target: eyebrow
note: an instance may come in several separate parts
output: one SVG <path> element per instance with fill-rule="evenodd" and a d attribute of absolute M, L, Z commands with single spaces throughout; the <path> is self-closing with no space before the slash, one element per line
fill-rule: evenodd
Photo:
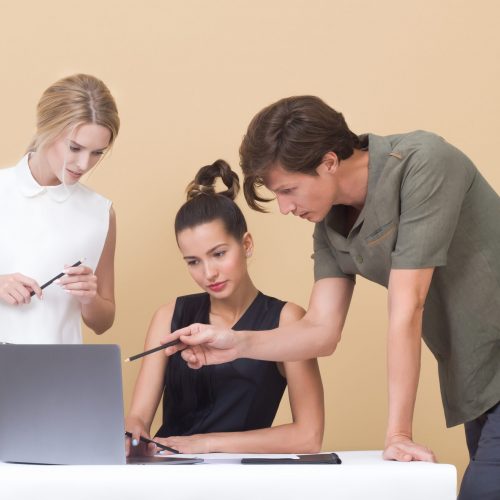
<path fill-rule="evenodd" d="M 83 149 L 87 149 L 86 147 L 82 145 L 71 139 L 70 140 L 70 144 L 71 142 L 73 146 L 78 147 Z M 99 148 L 93 151 L 103 151 L 109 146 L 105 146 L 101 148 Z"/>
<path fill-rule="evenodd" d="M 268 190 L 269 190 L 274 193 L 276 193 L 285 189 L 291 189 L 289 185 L 286 183 L 273 188 L 266 186 Z"/>
<path fill-rule="evenodd" d="M 206 254 L 210 254 L 211 253 L 217 249 L 222 246 L 227 245 L 227 243 L 219 243 L 212 248 L 207 251 Z M 195 256 L 185 256 L 182 258 L 186 260 L 189 259 L 193 259 L 198 258 Z"/>

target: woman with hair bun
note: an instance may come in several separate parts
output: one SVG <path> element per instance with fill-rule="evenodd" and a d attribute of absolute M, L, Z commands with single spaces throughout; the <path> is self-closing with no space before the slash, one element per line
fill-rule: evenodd
<path fill-rule="evenodd" d="M 132 440 L 127 438 L 127 453 L 140 454 L 155 452 L 154 447 L 145 448 L 139 442 L 140 436 L 149 437 L 153 418 L 163 393 L 163 423 L 156 435 L 157 441 L 185 453 L 231 452 L 264 453 L 312 453 L 320 450 L 323 436 L 324 416 L 322 384 L 316 359 L 298 362 L 278 363 L 245 359 L 195 370 L 188 368 L 179 351 L 168 359 L 162 351 L 144 357 L 134 391 L 130 412 L 126 420 L 126 429 L 132 433 Z M 187 200 L 175 216 L 175 232 L 178 245 L 191 276 L 204 292 L 177 298 L 174 302 L 159 308 L 152 320 L 145 342 L 145 350 L 158 346 L 166 334 L 195 322 L 208 323 L 238 329 L 266 330 L 298 320 L 305 313 L 301 307 L 263 294 L 255 287 L 248 273 L 247 260 L 252 254 L 254 245 L 243 214 L 234 201 L 239 189 L 238 177 L 224 160 L 218 160 L 213 164 L 201 168 L 187 190 Z M 288 389 L 293 419 L 292 423 L 271 427 L 286 385 Z M 219 177 L 228 189 L 217 194 L 213 185 Z"/>
<path fill-rule="evenodd" d="M 37 130 L 26 154 L 16 166 L 0 170 L 0 317 L 0 341 L 15 343 L 81 343 L 81 319 L 98 335 L 112 326 L 115 312 L 114 291 L 115 216 L 110 201 L 79 183 L 81 177 L 95 166 L 112 146 L 118 133 L 120 124 L 116 104 L 109 90 L 102 81 L 90 75 L 78 74 L 58 80 L 44 92 L 37 106 Z M 64 276 L 42 291 L 41 285 L 62 272 Z M 69 267 L 81 260 L 81 265 Z"/>

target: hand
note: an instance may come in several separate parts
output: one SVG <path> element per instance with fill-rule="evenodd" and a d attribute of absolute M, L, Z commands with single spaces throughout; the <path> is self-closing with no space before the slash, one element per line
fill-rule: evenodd
<path fill-rule="evenodd" d="M 413 442 L 410 437 L 403 435 L 394 435 L 387 439 L 383 457 L 386 460 L 393 460 L 405 462 L 416 461 L 437 462 L 437 459 L 431 449 Z"/>
<path fill-rule="evenodd" d="M 182 356 L 190 368 L 198 369 L 205 365 L 226 363 L 238 358 L 238 338 L 234 330 L 217 328 L 210 325 L 198 324 L 193 324 L 170 334 L 168 338 L 162 339 L 162 343 L 168 342 L 174 338 L 180 338 L 181 344 L 165 349 L 165 354 L 169 356 L 182 349 Z"/>
<path fill-rule="evenodd" d="M 92 269 L 86 266 L 81 265 L 74 267 L 65 267 L 64 271 L 65 275 L 56 281 L 61 287 L 76 298 L 82 305 L 89 304 L 97 296 L 97 276 L 94 274 Z"/>
<path fill-rule="evenodd" d="M 144 443 L 139 440 L 141 436 L 149 438 L 149 433 L 144 424 L 139 418 L 133 417 L 127 417 L 125 420 L 125 429 L 132 434 L 132 438 L 125 436 L 125 446 L 126 456 L 144 456 L 153 455 L 159 451 L 153 443 Z"/>
<path fill-rule="evenodd" d="M 209 435 L 196 434 L 189 436 L 171 436 L 167 438 L 160 438 L 156 437 L 155 440 L 159 443 L 177 450 L 181 453 L 187 454 L 210 453 L 210 448 Z M 169 451 L 163 451 L 162 454 L 169 454 Z"/>
<path fill-rule="evenodd" d="M 10 305 L 30 304 L 31 299 L 31 292 L 35 293 L 40 300 L 42 297 L 42 290 L 35 280 L 19 273 L 13 273 L 15 274 L 3 275 L 0 276 L 0 300 Z"/>

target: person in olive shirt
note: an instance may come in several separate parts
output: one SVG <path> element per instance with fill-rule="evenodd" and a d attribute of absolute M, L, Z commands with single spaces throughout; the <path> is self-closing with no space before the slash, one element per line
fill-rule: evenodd
<path fill-rule="evenodd" d="M 500 499 L 500 282 L 500 199 L 465 155 L 436 134 L 420 131 L 384 137 L 370 134 L 359 137 L 349 130 L 342 115 L 314 96 L 285 98 L 260 111 L 252 121 L 240 149 L 245 197 L 252 208 L 263 211 L 261 202 L 268 201 L 257 191 L 262 184 L 275 194 L 282 214 L 292 213 L 314 223 L 314 284 L 308 312 L 299 322 L 267 332 L 239 332 L 202 325 L 193 325 L 175 333 L 184 344 L 167 350 L 167 355 L 186 346 L 183 356 L 192 368 L 242 357 L 280 361 L 289 361 L 331 354 L 339 342 L 357 274 L 388 288 L 388 366 L 389 412 L 384 459 L 435 461 L 432 451 L 412 441 L 412 421 L 420 368 L 421 336 L 437 359 L 443 404 L 448 427 L 464 423 L 471 460 L 464 477 L 459 499 Z"/>

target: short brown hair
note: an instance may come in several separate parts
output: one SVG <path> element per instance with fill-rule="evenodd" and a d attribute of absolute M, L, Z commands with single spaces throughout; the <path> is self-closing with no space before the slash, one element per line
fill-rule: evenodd
<path fill-rule="evenodd" d="M 278 164 L 288 171 L 316 175 L 316 169 L 320 164 L 324 155 L 330 151 L 334 152 L 340 160 L 350 157 L 355 149 L 360 147 L 359 137 L 349 130 L 342 114 L 336 111 L 319 98 L 314 96 L 296 96 L 282 99 L 261 110 L 252 120 L 240 147 L 240 162 L 244 177 L 244 195 L 249 206 L 256 211 L 266 212 L 258 202 L 270 201 L 257 193 L 257 188 L 263 185 L 263 178 L 268 169 Z"/>

